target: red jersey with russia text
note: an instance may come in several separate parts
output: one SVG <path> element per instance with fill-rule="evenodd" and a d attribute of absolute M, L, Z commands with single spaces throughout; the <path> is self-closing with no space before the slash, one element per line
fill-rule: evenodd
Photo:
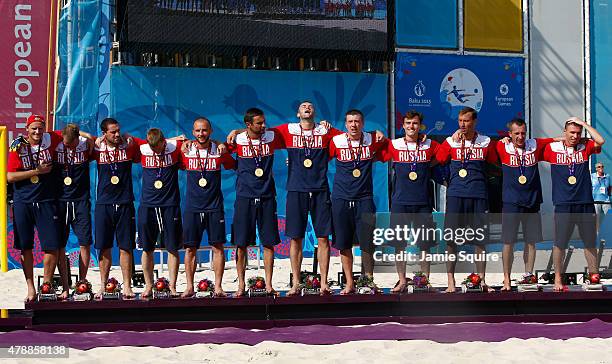
<path fill-rule="evenodd" d="M 50 163 L 55 159 L 55 151 L 62 138 L 54 133 L 43 133 L 40 144 L 36 145 L 32 145 L 28 143 L 19 143 L 15 139 L 9 151 L 8 158 L 7 171 L 11 172 L 26 171 L 36 169 L 39 164 Z M 61 189 L 56 170 L 52 170 L 50 173 L 38 175 L 38 183 L 32 183 L 30 178 L 19 181 L 14 183 L 14 202 L 30 203 L 48 201 L 57 199 Z"/>
<path fill-rule="evenodd" d="M 552 193 L 553 205 L 584 204 L 593 203 L 591 180 L 589 168 L 589 155 L 600 153 L 601 148 L 596 147 L 593 140 L 589 140 L 584 144 L 579 144 L 575 147 L 566 147 L 563 141 L 553 142 L 547 145 L 544 150 L 543 159 L 551 164 Z M 573 185 L 568 182 L 570 175 L 576 176 L 576 184 Z M 569 174 L 572 167 L 574 168 L 573 174 Z"/>
<path fill-rule="evenodd" d="M 89 169 L 90 153 L 87 138 L 79 136 L 78 143 L 75 147 L 67 147 L 62 141 L 57 146 L 55 150 L 55 168 L 57 168 L 57 175 L 60 176 L 60 182 L 62 186 L 62 190 L 59 199 L 61 201 L 76 201 L 89 200 L 90 196 L 90 178 Z M 67 186 L 63 181 L 65 177 L 70 177 L 73 182 Z M 61 131 L 55 131 L 54 133 L 61 135 Z"/>
<path fill-rule="evenodd" d="M 386 141 L 376 142 L 374 133 L 363 133 L 363 140 L 349 140 L 347 132 L 333 137 L 329 147 L 329 152 L 330 158 L 336 158 L 336 172 L 334 177 L 334 181 L 332 197 L 335 199 L 353 200 L 373 198 L 372 165 L 377 155 L 384 147 Z M 359 171 L 359 177 L 354 177 L 353 172 L 357 168 Z"/>
<path fill-rule="evenodd" d="M 502 199 L 504 203 L 530 208 L 539 205 L 543 202 L 541 184 L 538 166 L 538 162 L 542 159 L 544 147 L 554 140 L 550 138 L 543 139 L 540 138 L 536 139 L 526 139 L 524 148 L 516 148 L 513 143 L 505 144 L 501 142 L 497 143 L 496 149 L 502 166 L 503 178 Z M 519 183 L 519 178 L 522 174 L 527 179 L 525 184 Z"/>
<path fill-rule="evenodd" d="M 288 164 L 287 191 L 307 192 L 322 191 L 329 190 L 327 175 L 329 158 L 327 149 L 332 137 L 343 133 L 335 128 L 327 129 L 320 125 L 316 126 L 310 130 L 305 130 L 300 127 L 300 123 L 290 123 L 281 125 L 275 128 L 279 133 L 288 152 Z M 313 164 L 309 167 L 304 167 L 304 161 L 307 157 Z"/>
<path fill-rule="evenodd" d="M 237 166 L 236 195 L 240 197 L 251 198 L 270 198 L 276 196 L 275 183 L 273 176 L 273 171 L 274 151 L 278 149 L 283 149 L 284 145 L 282 137 L 274 127 L 266 130 L 264 134 L 258 139 L 250 139 L 246 131 L 241 133 L 236 136 L 235 144 L 230 146 L 229 150 L 236 153 L 237 157 Z M 261 169 L 263 173 L 260 177 L 255 174 L 257 169 Z"/>
<path fill-rule="evenodd" d="M 147 141 L 135 137 L 134 140 L 139 146 L 140 162 L 142 166 L 142 171 L 141 206 L 153 207 L 174 206 L 180 206 L 180 196 L 178 182 L 178 172 L 180 165 L 180 149 L 183 142 L 179 141 L 166 139 L 164 150 L 159 154 L 153 151 Z M 161 188 L 156 188 L 155 184 L 161 181 Z"/>
<path fill-rule="evenodd" d="M 450 176 L 447 196 L 465 198 L 488 199 L 486 177 L 486 163 L 497 163 L 497 156 L 495 148 L 496 142 L 487 136 L 478 134 L 474 141 L 466 140 L 462 149 L 462 142 L 454 142 L 450 136 L 440 145 L 436 154 L 436 159 L 442 164 L 450 163 Z M 463 177 L 458 176 L 461 169 L 467 169 L 467 176 Z"/>
<path fill-rule="evenodd" d="M 429 205 L 430 203 L 428 184 L 431 178 L 431 161 L 435 158 L 435 154 L 440 144 L 435 141 L 427 139 L 423 142 L 408 142 L 403 138 L 399 138 L 392 140 L 388 140 L 385 147 L 382 151 L 382 160 L 386 162 L 391 160 L 393 163 L 392 167 L 395 172 L 393 176 L 393 184 L 392 203 L 406 205 Z M 409 178 L 410 172 L 415 172 L 417 175 L 416 181 Z"/>
<path fill-rule="evenodd" d="M 132 163 L 137 163 L 140 157 L 138 146 L 135 142 L 124 142 L 116 147 L 109 146 L 106 142 L 102 142 L 102 145 L 94 147 L 93 159 L 97 160 L 98 178 L 97 195 L 96 204 L 123 204 L 130 203 L 134 201 L 132 178 Z M 113 184 L 110 179 L 114 176 L 118 177 L 119 181 L 117 184 Z"/>
<path fill-rule="evenodd" d="M 197 142 L 192 143 L 189 149 L 181 154 L 181 168 L 186 170 L 187 178 L 186 190 L 185 211 L 192 212 L 202 212 L 223 211 L 223 196 L 221 188 L 221 165 L 227 170 L 235 168 L 236 164 L 234 159 L 227 153 L 221 155 L 217 148 L 217 144 L 211 141 L 210 148 L 205 148 L 199 149 Z M 199 184 L 201 178 L 205 178 L 206 183 L 204 187 Z"/>

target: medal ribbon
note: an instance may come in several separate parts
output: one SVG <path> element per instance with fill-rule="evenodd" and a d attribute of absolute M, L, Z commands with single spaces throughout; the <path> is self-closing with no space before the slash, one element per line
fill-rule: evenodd
<path fill-rule="evenodd" d="M 571 156 L 568 152 L 565 143 L 563 143 L 564 149 L 564 153 L 570 160 L 570 162 L 568 166 L 570 176 L 574 176 L 575 172 L 576 162 L 575 164 L 574 156 L 576 152 L 576 150 L 578 146 L 574 147 Z"/>
<path fill-rule="evenodd" d="M 409 152 L 410 160 L 410 171 L 412 172 L 416 171 L 418 159 L 419 158 L 418 156 L 420 149 L 419 136 L 417 135 L 416 147 L 414 152 L 412 153 Z M 408 143 L 405 138 L 404 141 L 406 146 L 406 150 L 409 151 L 408 144 Z"/>
<path fill-rule="evenodd" d="M 301 124 L 300 125 L 300 132 L 301 139 L 303 144 L 304 154 L 306 158 L 310 158 L 312 146 L 314 145 L 314 129 L 312 129 L 312 135 L 308 138 L 304 135 L 304 131 Z"/>
<path fill-rule="evenodd" d="M 201 178 L 205 178 L 205 174 L 207 170 L 210 155 L 212 146 L 212 143 L 210 143 L 207 149 L 207 153 L 206 156 L 205 161 L 206 162 L 202 163 L 202 159 L 200 157 L 200 149 L 196 148 L 197 156 L 198 160 L 198 164 L 201 170 Z"/>
<path fill-rule="evenodd" d="M 357 152 L 355 152 L 353 147 L 352 146 L 352 142 L 347 132 L 346 136 L 348 145 L 350 150 L 351 157 L 352 159 L 354 155 L 353 166 L 356 170 L 361 160 L 362 147 L 364 138 L 363 133 L 361 135 Z"/>
<path fill-rule="evenodd" d="M 154 152 L 153 153 L 156 159 L 158 165 L 158 169 L 156 177 L 159 180 L 161 176 L 163 160 L 164 160 L 166 149 L 167 144 L 164 141 L 164 144 L 162 152 L 159 154 L 158 154 Z"/>
<path fill-rule="evenodd" d="M 71 173 L 71 169 L 73 165 L 74 157 L 74 150 L 70 148 L 67 147 L 65 143 L 62 143 L 63 147 L 64 157 L 64 172 L 67 177 L 70 177 Z"/>
<path fill-rule="evenodd" d="M 31 165 L 33 168 L 31 169 L 36 169 L 40 164 L 40 156 L 42 143 L 38 145 L 38 149 L 36 153 L 36 163 L 32 154 L 32 149 L 31 151 L 32 146 L 30 145 L 28 145 L 28 158 L 30 161 Z"/>
<path fill-rule="evenodd" d="M 478 135 L 475 131 L 473 139 L 471 141 L 470 146 L 468 150 L 468 153 L 465 153 L 465 139 L 462 139 L 461 146 L 461 155 L 462 159 L 461 161 L 463 170 L 464 169 L 466 169 L 466 163 L 470 161 L 475 142 L 477 138 Z"/>
<path fill-rule="evenodd" d="M 520 155 L 518 146 L 515 143 L 514 148 L 515 149 L 514 153 L 518 161 L 520 175 L 523 176 L 525 175 L 525 159 L 526 149 L 523 150 L 523 155 Z"/>
<path fill-rule="evenodd" d="M 253 154 L 256 167 L 256 169 L 260 168 L 262 161 L 263 152 L 263 148 L 262 144 L 264 140 L 260 138 L 257 147 L 257 152 L 254 146 L 251 138 L 250 138 L 247 133 L 247 138 L 249 146 L 249 148 Z"/>
<path fill-rule="evenodd" d="M 119 146 L 115 146 L 115 148 L 112 155 L 111 154 L 109 151 L 109 147 L 107 143 L 105 143 L 106 145 L 105 152 L 107 159 L 108 164 L 111 171 L 111 176 L 116 176 L 117 174 L 118 166 L 117 164 L 119 156 L 119 152 L 118 150 Z"/>

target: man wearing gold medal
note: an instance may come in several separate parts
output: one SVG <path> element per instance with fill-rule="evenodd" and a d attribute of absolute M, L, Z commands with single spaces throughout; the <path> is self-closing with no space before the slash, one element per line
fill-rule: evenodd
<path fill-rule="evenodd" d="M 232 235 L 233 243 L 237 246 L 236 253 L 236 261 L 239 284 L 235 296 L 244 296 L 246 287 L 245 280 L 246 258 L 246 247 L 256 243 L 257 232 L 259 232 L 259 240 L 264 249 L 265 289 L 270 294 L 277 294 L 272 285 L 274 257 L 274 246 L 280 243 L 278 227 L 275 183 L 272 171 L 275 150 L 285 148 L 280 133 L 274 129 L 266 130 L 266 120 L 263 111 L 257 108 L 251 108 L 246 111 L 244 118 L 246 131 L 239 133 L 235 138 L 235 142 L 228 146 L 229 151 L 236 153 L 237 159 L 236 197 L 234 205 L 234 214 L 232 228 Z"/>
<path fill-rule="evenodd" d="M 544 148 L 555 140 L 550 138 L 527 139 L 527 127 L 525 121 L 519 118 L 511 120 L 508 124 L 509 141 L 505 139 L 495 147 L 501 163 L 503 174 L 502 201 L 503 201 L 502 218 L 503 263 L 504 279 L 502 291 L 511 291 L 511 272 L 514 256 L 514 244 L 516 243 L 519 226 L 521 226 L 525 244 L 523 257 L 526 273 L 533 273 L 536 251 L 535 246 L 536 242 L 542 241 L 542 228 L 541 217 L 539 213 L 541 203 L 543 202 L 538 163 L 541 159 Z"/>
<path fill-rule="evenodd" d="M 172 295 L 177 295 L 176 287 L 179 265 L 179 250 L 183 248 L 182 239 L 182 226 L 178 180 L 178 172 L 180 164 L 181 145 L 182 141 L 176 138 L 166 139 L 162 131 L 157 128 L 152 128 L 147 131 L 146 140 L 133 137 L 134 142 L 139 146 L 140 162 L 142 166 L 142 183 L 137 224 L 139 242 L 143 248 L 142 259 L 142 264 L 145 281 L 145 288 L 141 296 L 146 298 L 152 295 L 153 283 L 153 257 L 157 241 L 168 252 L 169 288 Z"/>
<path fill-rule="evenodd" d="M 596 222 L 589 167 L 589 155 L 600 153 L 605 140 L 595 129 L 582 120 L 576 117 L 571 117 L 565 123 L 563 135 L 564 140 L 551 143 L 544 148 L 543 159 L 551 164 L 552 193 L 553 204 L 555 208 L 555 240 L 553 250 L 553 261 L 555 268 L 555 276 L 554 291 L 563 291 L 562 274 L 561 269 L 565 254 L 565 250 L 576 225 L 578 226 L 580 236 L 584 244 L 584 251 L 589 273 L 597 273 Z M 581 135 L 585 128 L 591 136 L 591 139 L 582 140 Z"/>
<path fill-rule="evenodd" d="M 434 226 L 432 214 L 431 196 L 429 186 L 432 175 L 431 171 L 432 159 L 435 163 L 435 156 L 439 143 L 430 139 L 423 139 L 419 133 L 422 128 L 423 115 L 415 111 L 408 111 L 403 118 L 403 128 L 406 133 L 403 137 L 387 141 L 386 147 L 382 152 L 382 161 L 393 161 L 392 167 L 394 171 L 393 178 L 393 191 L 391 199 L 391 213 L 390 228 L 403 227 L 403 226 L 426 229 Z M 408 282 L 406 275 L 406 261 L 397 260 L 396 267 L 399 278 L 399 284 L 392 289 L 392 293 L 402 293 L 407 290 Z M 416 242 L 421 252 L 428 252 L 434 244 L 433 238 L 423 239 L 419 238 Z M 394 241 L 393 244 L 397 254 L 406 250 L 407 241 Z M 423 259 L 420 263 L 421 271 L 429 277 L 430 269 L 430 262 Z"/>
<path fill-rule="evenodd" d="M 7 171 L 7 182 L 13 184 L 13 223 L 15 238 L 14 242 L 15 248 L 21 250 L 21 262 L 27 285 L 27 291 L 26 302 L 33 301 L 36 297 L 36 289 L 34 285 L 33 268 L 34 228 L 38 231 L 41 248 L 44 252 L 44 282 L 51 282 L 57 265 L 59 248 L 61 247 L 59 229 L 57 197 L 60 189 L 59 180 L 52 166 L 56 147 L 61 141 L 61 137 L 54 133 L 45 133 L 45 119 L 39 115 L 31 115 L 26 122 L 26 137 L 20 136 L 13 141 L 9 149 Z"/>
<path fill-rule="evenodd" d="M 223 193 L 221 187 L 221 165 L 227 170 L 235 168 L 235 161 L 225 150 L 221 151 L 217 142 L 211 139 L 213 129 L 209 120 L 204 117 L 199 117 L 194 121 L 192 133 L 195 138 L 191 143 L 185 141 L 184 146 L 189 145 L 181 151 L 181 169 L 186 170 L 187 177 L 183 218 L 183 240 L 185 248 L 185 256 L 184 261 L 187 286 L 181 297 L 190 297 L 195 293 L 194 286 L 195 262 L 197 251 L 201 244 L 203 233 L 207 232 L 208 243 L 212 248 L 215 278 L 214 293 L 215 297 L 222 297 L 226 295 L 222 287 L 222 281 L 225 264 L 225 258 L 223 245 L 226 241 L 226 236 Z"/>
<path fill-rule="evenodd" d="M 93 157 L 97 162 L 98 179 L 96 205 L 94 211 L 94 247 L 99 250 L 99 260 L 101 288 L 95 297 L 100 298 L 107 282 L 112 264 L 112 250 L 115 239 L 120 250 L 120 264 L 123 278 L 122 293 L 125 298 L 133 298 L 134 294 L 131 287 L 133 252 L 135 245 L 135 218 L 134 199 L 132 179 L 132 164 L 137 162 L 139 157 L 138 145 L 122 137 L 119 122 L 112 118 L 105 118 L 100 125 L 102 136 L 96 143 L 93 153 Z"/>
<path fill-rule="evenodd" d="M 89 165 L 94 145 L 92 140 L 80 135 L 80 127 L 75 124 L 67 124 L 60 133 L 63 140 L 56 148 L 55 166 L 60 177 L 62 188 L 59 198 L 59 212 L 61 228 L 60 230 L 62 246 L 59 253 L 60 259 L 64 256 L 66 246 L 69 236 L 71 227 L 78 241 L 80 249 L 79 260 L 79 279 L 86 279 L 88 269 L 90 261 L 90 250 L 92 242 L 92 232 L 90 190 Z M 59 262 L 58 266 L 64 282 L 68 284 L 66 265 Z"/>
<path fill-rule="evenodd" d="M 445 222 L 445 229 L 450 229 L 459 234 L 460 229 L 471 228 L 475 230 L 486 230 L 486 215 L 489 209 L 487 188 L 486 165 L 497 163 L 497 155 L 495 149 L 496 142 L 487 136 L 479 134 L 476 130 L 477 118 L 477 111 L 467 106 L 459 112 L 458 118 L 459 130 L 452 136 L 447 138 L 440 146 L 436 154 L 436 158 L 440 164 L 450 163 L 450 178 L 448 182 Z M 448 286 L 446 292 L 455 292 L 456 288 L 454 276 L 456 261 L 451 259 L 447 263 Z M 465 243 L 474 245 L 475 254 L 481 254 L 485 252 L 486 236 L 486 231 L 484 240 L 473 239 Z M 477 272 L 485 283 L 486 261 L 477 261 L 476 266 Z M 456 255 L 458 250 L 455 241 L 447 241 L 447 253 Z"/>
<path fill-rule="evenodd" d="M 347 132 L 333 137 L 329 147 L 330 158 L 336 158 L 336 170 L 332 198 L 332 216 L 334 231 L 333 246 L 340 250 L 342 266 L 346 279 L 346 285 L 340 294 L 351 294 L 356 290 L 353 278 L 353 257 L 352 250 L 354 242 L 358 242 L 361 250 L 362 266 L 362 273 L 371 278 L 373 277 L 374 259 L 373 232 L 376 209 L 373 198 L 372 164 L 375 160 L 377 154 L 384 148 L 385 140 L 377 141 L 375 133 L 367 133 L 363 132 L 365 120 L 363 113 L 359 110 L 354 109 L 348 111 L 345 116 L 345 125 Z"/>

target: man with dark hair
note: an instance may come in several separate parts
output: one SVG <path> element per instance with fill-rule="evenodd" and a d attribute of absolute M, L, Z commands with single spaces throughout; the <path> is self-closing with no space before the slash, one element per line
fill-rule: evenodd
<path fill-rule="evenodd" d="M 384 140 L 378 142 L 374 133 L 363 133 L 365 119 L 361 110 L 353 109 L 347 112 L 345 116 L 345 125 L 347 132 L 333 137 L 329 147 L 330 158 L 336 158 L 336 171 L 332 196 L 332 215 L 334 230 L 333 246 L 340 250 L 342 265 L 346 280 L 346 285 L 341 294 L 355 293 L 355 283 L 353 279 L 353 259 L 352 248 L 355 241 L 359 243 L 361 249 L 362 265 L 362 273 L 372 279 L 374 263 L 373 258 L 374 249 L 372 240 L 374 225 L 371 218 L 376 211 L 373 198 L 372 165 L 375 159 L 375 155 L 384 147 Z"/>
<path fill-rule="evenodd" d="M 543 160 L 551 163 L 552 192 L 553 203 L 555 207 L 555 240 L 553 250 L 553 260 L 555 268 L 555 274 L 554 291 L 563 291 L 562 268 L 566 248 L 575 226 L 578 225 L 580 236 L 584 243 L 584 252 L 590 274 L 598 272 L 597 261 L 595 208 L 591 191 L 591 182 L 589 170 L 589 155 L 600 153 L 605 140 L 595 129 L 582 120 L 576 117 L 571 117 L 565 122 L 564 131 L 564 140 L 551 143 L 546 146 L 543 153 Z M 592 139 L 582 140 L 581 135 L 584 128 L 591 134 Z"/>
<path fill-rule="evenodd" d="M 131 287 L 133 252 L 135 245 L 135 219 L 134 198 L 132 182 L 132 163 L 136 163 L 140 157 L 138 146 L 125 140 L 121 135 L 119 122 L 112 118 L 105 118 L 100 125 L 103 135 L 94 148 L 93 158 L 97 161 L 98 177 L 97 196 L 94 214 L 95 234 L 94 247 L 100 251 L 99 260 L 101 288 L 96 297 L 100 299 L 107 281 L 112 263 L 112 256 L 111 251 L 115 238 L 120 251 L 120 263 L 123 279 L 123 297 L 128 298 L 133 298 L 134 294 Z"/>
<path fill-rule="evenodd" d="M 36 289 L 34 285 L 33 268 L 34 228 L 38 231 L 41 248 L 44 252 L 44 282 L 52 282 L 55 269 L 58 259 L 58 253 L 60 246 L 57 195 L 60 188 L 56 175 L 51 169 L 57 146 L 61 141 L 61 137 L 54 133 L 45 133 L 45 122 L 42 116 L 34 114 L 28 117 L 26 123 L 26 137 L 20 136 L 13 141 L 9 150 L 7 172 L 7 182 L 13 184 L 14 198 L 13 207 L 13 222 L 15 237 L 14 246 L 21 251 L 21 262 L 26 280 L 28 291 L 25 302 L 33 301 L 36 297 Z M 69 287 L 63 287 L 65 294 Z"/>
<path fill-rule="evenodd" d="M 479 134 L 475 129 L 477 122 L 477 111 L 467 106 L 460 111 L 458 119 L 459 128 L 452 137 L 448 137 L 441 145 L 436 154 L 437 161 L 442 164 L 450 163 L 450 175 L 447 196 L 445 223 L 445 229 L 451 229 L 459 235 L 458 229 L 469 227 L 486 235 L 486 227 L 485 214 L 489 212 L 488 202 L 486 168 L 486 163 L 497 163 L 497 156 L 495 150 L 495 142 L 489 137 Z M 447 264 L 448 286 L 446 292 L 455 292 L 455 272 L 456 260 L 448 259 Z M 471 239 L 466 243 L 475 245 L 475 254 L 481 254 L 485 252 L 484 240 Z M 476 261 L 477 272 L 485 283 L 486 261 Z M 447 241 L 447 252 L 456 256 L 458 241 Z M 483 236 L 476 233 L 478 237 Z M 485 289 L 489 288 L 484 284 Z"/>
<path fill-rule="evenodd" d="M 223 245 L 226 241 L 226 235 L 223 198 L 221 187 L 221 165 L 226 169 L 235 169 L 235 160 L 228 154 L 220 150 L 219 144 L 211 139 L 213 131 L 212 125 L 208 119 L 200 116 L 194 121 L 192 134 L 196 139 L 186 148 L 181 152 L 181 168 L 185 170 L 187 175 L 186 192 L 183 220 L 183 239 L 185 248 L 185 270 L 187 281 L 187 287 L 181 297 L 191 297 L 194 293 L 195 258 L 201 243 L 203 233 L 207 231 L 208 243 L 212 248 L 213 254 L 212 258 L 215 277 L 214 293 L 216 297 L 224 297 L 225 293 L 222 287 L 222 281 L 225 264 L 225 258 Z"/>
<path fill-rule="evenodd" d="M 251 108 L 246 111 L 244 118 L 246 130 L 237 135 L 234 143 L 228 147 L 230 152 L 235 152 L 237 157 L 236 199 L 235 198 L 232 232 L 233 241 L 236 246 L 236 261 L 239 284 L 235 296 L 239 297 L 245 295 L 245 288 L 246 250 L 247 246 L 256 242 L 256 228 L 259 233 L 259 239 L 264 248 L 264 262 L 266 290 L 269 294 L 276 294 L 272 284 L 274 257 L 274 246 L 281 242 L 278 229 L 275 182 L 272 173 L 275 150 L 284 148 L 281 136 L 275 129 L 266 130 L 266 122 L 264 112 L 257 108 Z"/>
<path fill-rule="evenodd" d="M 422 228 L 434 228 L 429 183 L 432 177 L 431 170 L 432 160 L 435 161 L 435 154 L 439 145 L 436 141 L 429 139 L 423 139 L 419 133 L 423 122 L 423 115 L 413 110 L 406 113 L 403 120 L 404 137 L 388 141 L 382 152 L 382 161 L 392 161 L 393 172 L 393 191 L 391 199 L 391 228 L 398 226 L 411 226 L 415 229 Z M 406 275 L 406 260 L 397 260 L 396 267 L 399 278 L 399 284 L 392 289 L 392 293 L 401 293 L 406 291 L 408 282 Z M 420 252 L 428 252 L 435 243 L 429 236 L 417 242 Z M 395 245 L 396 254 L 405 251 L 407 245 L 405 240 L 392 243 Z M 422 272 L 429 276 L 430 270 L 430 262 L 426 260 L 421 260 L 420 265 Z"/>
<path fill-rule="evenodd" d="M 92 242 L 92 233 L 89 164 L 93 151 L 93 144 L 90 139 L 80 135 L 80 128 L 75 124 L 67 124 L 61 132 L 63 140 L 56 148 L 55 161 L 62 184 L 62 188 L 59 199 L 59 212 L 61 228 L 60 230 L 62 246 L 60 250 L 60 259 L 63 259 L 71 227 L 78 240 L 80 249 L 79 260 L 79 279 L 86 279 L 90 260 L 90 250 Z M 60 263 L 58 267 L 64 281 L 68 281 L 66 265 Z"/>
<path fill-rule="evenodd" d="M 143 170 L 142 177 L 141 198 L 138 213 L 138 238 L 143 249 L 142 264 L 145 281 L 145 288 L 141 296 L 146 298 L 152 296 L 153 282 L 153 254 L 159 237 L 161 245 L 168 251 L 169 288 L 172 295 L 176 295 L 176 283 L 180 261 L 178 252 L 182 247 L 182 225 L 180 207 L 180 197 L 178 183 L 178 172 L 180 160 L 181 140 L 167 139 L 159 128 L 152 128 L 147 131 L 146 140 L 133 138 L 139 149 L 140 162 Z"/>
<path fill-rule="evenodd" d="M 525 272 L 532 274 L 534 266 L 536 252 L 535 243 L 542 240 L 542 224 L 539 212 L 541 203 L 543 202 L 538 163 L 542 158 L 542 154 L 545 147 L 554 140 L 549 138 L 543 139 L 527 139 L 527 125 L 523 119 L 515 118 L 508 123 L 508 134 L 509 142 L 503 143 L 497 143 L 496 148 L 501 164 L 503 173 L 503 183 L 502 194 L 503 208 L 502 223 L 503 261 L 504 281 L 502 291 L 511 291 L 511 273 L 514 256 L 514 244 L 516 243 L 519 225 L 521 225 L 525 244 L 523 258 L 525 266 Z"/>

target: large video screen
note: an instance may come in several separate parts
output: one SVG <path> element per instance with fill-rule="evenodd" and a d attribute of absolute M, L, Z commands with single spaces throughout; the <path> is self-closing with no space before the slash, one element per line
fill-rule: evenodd
<path fill-rule="evenodd" d="M 383 52 L 388 50 L 387 31 L 387 0 L 123 0 L 124 15 L 121 32 L 122 40 L 129 42 L 160 44 L 290 48 L 320 49 Z"/>

